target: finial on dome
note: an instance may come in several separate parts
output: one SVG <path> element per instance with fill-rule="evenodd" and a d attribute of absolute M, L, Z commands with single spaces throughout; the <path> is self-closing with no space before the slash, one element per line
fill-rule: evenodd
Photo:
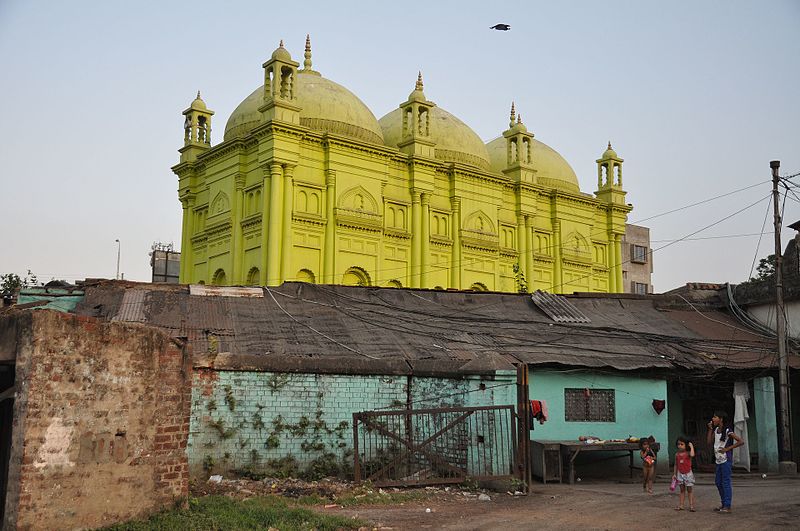
<path fill-rule="evenodd" d="M 611 150 L 612 149 L 611 140 L 610 142 L 609 140 L 607 149 Z"/>
<path fill-rule="evenodd" d="M 418 71 L 418 76 L 415 87 L 415 90 L 423 90 L 423 80 L 422 76 L 421 71 Z"/>
<path fill-rule="evenodd" d="M 517 116 L 517 124 L 523 124 L 521 116 L 521 114 L 520 112 Z"/>
<path fill-rule="evenodd" d="M 197 99 L 202 99 L 201 97 L 201 93 L 199 89 L 197 92 L 196 100 Z"/>
<path fill-rule="evenodd" d="M 282 48 L 284 47 L 284 42 L 282 38 L 279 43 L 279 47 Z"/>
<path fill-rule="evenodd" d="M 312 70 L 312 62 L 311 58 L 312 56 L 311 47 L 310 34 L 307 34 L 305 45 L 305 51 L 304 55 L 305 59 L 303 65 L 305 70 Z"/>
<path fill-rule="evenodd" d="M 510 121 L 509 126 L 510 128 L 514 126 L 516 113 L 515 112 L 515 103 L 516 102 L 512 101 L 510 113 Z"/>

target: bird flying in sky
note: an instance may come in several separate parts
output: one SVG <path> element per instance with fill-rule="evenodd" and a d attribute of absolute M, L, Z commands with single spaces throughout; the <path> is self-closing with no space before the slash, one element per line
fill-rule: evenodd
<path fill-rule="evenodd" d="M 511 29 L 511 26 L 508 24 L 497 24 L 489 28 L 492 29 L 502 31 L 507 31 Z"/>

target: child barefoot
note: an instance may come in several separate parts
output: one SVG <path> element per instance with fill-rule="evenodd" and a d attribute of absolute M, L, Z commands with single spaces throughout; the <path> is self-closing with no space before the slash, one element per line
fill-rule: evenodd
<path fill-rule="evenodd" d="M 676 510 L 684 510 L 684 496 L 688 493 L 689 509 L 691 512 L 695 512 L 695 508 L 693 492 L 693 487 L 695 480 L 692 470 L 692 459 L 695 455 L 694 445 L 684 437 L 679 437 L 676 442 L 677 452 L 675 458 L 675 462 L 673 480 L 676 480 L 680 487 L 679 500 L 679 504 Z"/>
<path fill-rule="evenodd" d="M 649 494 L 653 494 L 653 483 L 655 475 L 656 455 L 655 451 L 652 449 L 651 444 L 652 441 L 648 438 L 644 438 L 640 440 L 640 456 L 642 460 L 643 480 L 643 489 Z"/>

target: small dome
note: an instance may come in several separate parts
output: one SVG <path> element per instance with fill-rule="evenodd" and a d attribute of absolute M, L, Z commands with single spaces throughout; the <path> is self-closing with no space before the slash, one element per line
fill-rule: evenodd
<path fill-rule="evenodd" d="M 617 154 L 613 149 L 611 145 L 611 142 L 609 142 L 608 145 L 607 149 L 606 149 L 600 159 L 604 159 L 619 158 Z"/>
<path fill-rule="evenodd" d="M 362 101 L 346 88 L 314 72 L 299 70 L 296 82 L 297 103 L 300 107 L 300 124 L 313 130 L 340 135 L 377 144 L 384 144 L 380 125 L 372 112 Z M 233 112 L 227 122 L 224 136 L 225 140 L 245 135 L 261 123 L 261 114 L 258 109 L 263 103 L 263 86 L 253 91 Z"/>
<path fill-rule="evenodd" d="M 291 61 L 291 55 L 284 47 L 282 39 L 279 46 L 272 54 L 271 58 L 284 61 Z"/>
<path fill-rule="evenodd" d="M 190 106 L 190 108 L 195 110 L 206 111 L 207 107 L 205 103 L 202 99 L 200 95 L 200 91 L 198 91 L 197 96 L 193 101 Z"/>
<path fill-rule="evenodd" d="M 453 115 L 437 106 L 431 109 L 431 140 L 436 142 L 435 151 L 436 158 L 450 162 L 456 162 L 468 164 L 485 170 L 489 170 L 489 155 L 483 142 L 480 138 L 470 127 Z M 387 114 L 378 121 L 383 131 L 383 136 L 388 146 L 396 147 L 402 140 L 402 110 L 397 108 Z"/>
<path fill-rule="evenodd" d="M 565 159 L 556 151 L 547 145 L 535 139 L 531 139 L 532 153 L 532 167 L 538 171 L 536 175 L 538 183 L 546 187 L 573 192 L 580 192 L 578 180 L 574 171 Z M 506 139 L 501 136 L 488 143 L 487 147 L 491 162 L 491 169 L 500 172 L 506 168 L 507 156 Z"/>

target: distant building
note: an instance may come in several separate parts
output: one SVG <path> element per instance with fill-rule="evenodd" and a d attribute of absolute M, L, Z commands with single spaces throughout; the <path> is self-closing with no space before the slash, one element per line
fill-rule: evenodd
<path fill-rule="evenodd" d="M 626 224 L 626 230 L 622 240 L 622 261 L 623 293 L 645 294 L 653 293 L 652 278 L 653 267 L 649 228 L 630 224 Z"/>
<path fill-rule="evenodd" d="M 173 251 L 172 243 L 167 245 L 157 243 L 153 245 L 150 255 L 151 257 L 150 263 L 152 272 L 152 283 L 166 283 L 177 284 L 179 281 L 180 265 L 180 252 Z"/>

